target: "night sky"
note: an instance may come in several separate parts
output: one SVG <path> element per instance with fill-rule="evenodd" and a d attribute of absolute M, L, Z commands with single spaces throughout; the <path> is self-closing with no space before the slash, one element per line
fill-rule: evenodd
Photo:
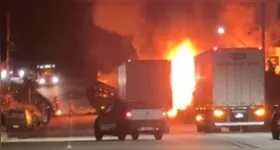
<path fill-rule="evenodd" d="M 105 64 L 94 62 L 94 58 L 87 58 L 91 49 L 93 44 L 97 44 L 99 48 L 98 51 L 104 51 L 107 59 L 117 55 L 108 54 L 108 49 L 113 49 L 116 54 L 122 37 L 118 35 L 100 29 L 93 24 L 93 19 L 91 14 L 93 11 L 91 10 L 94 3 L 84 2 L 75 2 L 68 0 L 51 1 L 43 0 L 38 1 L 32 0 L 8 0 L 5 9 L 1 8 L 1 28 L 2 48 L 4 47 L 5 43 L 3 37 L 5 37 L 6 30 L 5 15 L 4 10 L 9 10 L 11 14 L 11 20 L 12 40 L 14 44 L 14 52 L 12 52 L 12 57 L 14 61 L 18 63 L 21 62 L 44 63 L 52 62 L 72 70 L 80 70 L 83 68 L 88 68 L 98 64 L 101 69 L 100 64 L 105 68 Z M 120 63 L 121 60 L 115 60 L 114 62 L 110 62 L 111 67 L 113 63 Z M 104 41 L 96 40 L 101 38 L 98 37 L 101 36 Z M 115 45 L 109 44 L 107 43 L 115 43 Z M 4 55 L 4 51 L 2 50 L 2 56 Z M 106 41 L 106 39 L 110 40 L 112 41 Z"/>

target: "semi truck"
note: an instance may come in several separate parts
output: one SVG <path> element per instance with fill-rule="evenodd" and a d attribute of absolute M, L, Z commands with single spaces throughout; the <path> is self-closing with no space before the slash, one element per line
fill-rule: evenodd
<path fill-rule="evenodd" d="M 260 127 L 264 125 L 266 117 L 265 102 L 264 79 L 265 70 L 264 61 L 264 52 L 258 48 L 224 48 L 216 49 L 216 48 L 195 56 L 195 64 L 196 86 L 193 97 L 193 103 L 196 109 L 196 116 L 197 132 L 213 132 L 222 127 L 226 127 L 232 130 L 236 130 L 247 131 L 248 127 L 256 126 Z"/>

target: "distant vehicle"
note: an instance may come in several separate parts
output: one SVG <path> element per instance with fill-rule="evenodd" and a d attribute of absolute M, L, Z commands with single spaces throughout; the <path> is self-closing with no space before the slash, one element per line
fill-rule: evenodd
<path fill-rule="evenodd" d="M 26 130 L 24 129 L 32 130 L 41 125 L 42 121 L 43 118 L 39 118 L 35 115 L 34 115 L 32 111 L 27 109 L 11 109 L 5 112 L 5 125 L 8 130 L 12 130 L 16 129 L 21 130 Z"/>
<path fill-rule="evenodd" d="M 47 86 L 55 85 L 59 84 L 60 80 L 57 72 L 56 71 L 56 65 L 52 64 L 46 64 L 44 65 L 37 65 L 37 72 L 38 76 L 37 81 L 38 84 L 43 86 L 44 85 L 49 85 Z"/>
<path fill-rule="evenodd" d="M 195 69 L 197 81 L 196 82 L 196 89 L 194 93 L 194 105 L 197 111 L 196 119 L 198 132 L 212 132 L 221 127 L 227 127 L 231 130 L 240 130 L 245 131 L 251 126 L 257 126 L 262 127 L 265 123 L 266 115 L 264 95 L 264 56 L 263 52 L 257 48 L 225 48 L 221 49 L 214 49 L 201 54 L 195 57 Z"/>
<path fill-rule="evenodd" d="M 162 139 L 164 133 L 169 133 L 169 127 L 167 121 L 166 111 L 172 108 L 171 76 L 171 62 L 166 60 L 157 60 L 137 61 L 139 60 L 126 63 L 119 68 L 119 96 L 122 101 L 118 100 L 109 107 L 104 109 L 104 112 L 99 115 L 95 124 L 95 136 L 97 140 L 101 140 L 103 135 L 106 134 L 118 136 L 119 140 L 125 140 L 126 135 L 130 134 L 134 140 L 138 140 L 140 133 L 150 134 L 154 135 L 155 139 L 160 140 Z"/>
<path fill-rule="evenodd" d="M 272 138 L 275 139 L 279 139 L 280 135 L 280 109 L 279 105 L 275 105 L 274 107 L 274 111 L 271 118 L 271 128 Z"/>

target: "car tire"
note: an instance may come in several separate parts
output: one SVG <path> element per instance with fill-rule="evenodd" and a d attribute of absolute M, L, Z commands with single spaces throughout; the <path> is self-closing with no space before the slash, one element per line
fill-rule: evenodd
<path fill-rule="evenodd" d="M 162 131 L 156 131 L 154 134 L 155 139 L 157 140 L 161 140 L 163 138 L 163 134 Z"/>
<path fill-rule="evenodd" d="M 123 130 L 126 128 L 123 128 L 123 125 L 119 124 L 117 126 L 117 134 L 118 140 L 123 141 L 125 140 L 126 136 L 126 132 Z"/>
<path fill-rule="evenodd" d="M 95 137 L 97 141 L 101 141 L 103 136 L 103 134 L 100 128 L 99 122 L 97 120 L 94 126 L 94 131 Z"/>
<path fill-rule="evenodd" d="M 141 134 L 137 131 L 133 131 L 131 134 L 133 140 L 138 140 L 140 135 Z"/>
<path fill-rule="evenodd" d="M 117 137 L 118 135 L 118 140 L 123 141 L 125 140 L 126 136 L 126 134 L 124 133 L 120 133 L 122 132 L 118 133 Z"/>
<path fill-rule="evenodd" d="M 272 131 L 272 138 L 278 140 L 280 136 L 280 132 Z"/>

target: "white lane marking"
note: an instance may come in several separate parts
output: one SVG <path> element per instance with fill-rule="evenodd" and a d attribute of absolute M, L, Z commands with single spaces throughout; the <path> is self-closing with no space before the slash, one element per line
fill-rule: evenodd
<path fill-rule="evenodd" d="M 74 141 L 94 141 L 96 140 L 94 136 L 90 136 L 86 137 L 56 137 L 38 138 L 24 138 L 26 139 L 12 138 L 8 139 L 5 141 L 3 142 L 9 143 L 26 142 L 57 142 Z M 150 140 L 154 140 L 154 137 L 151 135 L 141 135 L 140 137 L 141 139 Z M 101 140 L 117 140 L 117 137 L 111 136 L 106 136 Z M 130 136 L 128 134 L 126 138 L 128 140 L 132 140 Z"/>

